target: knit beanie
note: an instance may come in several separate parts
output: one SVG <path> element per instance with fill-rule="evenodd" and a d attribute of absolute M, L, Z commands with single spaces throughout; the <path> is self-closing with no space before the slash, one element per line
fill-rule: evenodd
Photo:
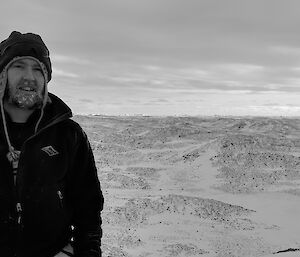
<path fill-rule="evenodd" d="M 49 57 L 49 51 L 42 39 L 39 35 L 31 33 L 27 33 L 23 34 L 17 31 L 13 31 L 8 38 L 0 43 L 0 73 L 10 61 L 16 57 L 31 56 L 37 59 L 45 65 L 47 72 L 47 82 L 51 81 L 52 73 L 51 61 Z"/>

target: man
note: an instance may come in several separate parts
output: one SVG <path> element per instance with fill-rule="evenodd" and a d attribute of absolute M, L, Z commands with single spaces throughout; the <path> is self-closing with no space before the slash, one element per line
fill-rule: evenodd
<path fill-rule="evenodd" d="M 0 105 L 1 109 L 0 120 L 0 257 L 42 257 L 65 256 L 88 257 L 101 256 L 100 242 L 102 234 L 100 213 L 103 207 L 104 200 L 102 194 L 93 155 L 86 135 L 78 124 L 70 119 L 72 115 L 68 106 L 56 96 L 48 92 L 47 84 L 51 79 L 52 71 L 49 51 L 39 35 L 28 33 L 24 34 L 14 31 L 8 38 L 0 43 Z"/>

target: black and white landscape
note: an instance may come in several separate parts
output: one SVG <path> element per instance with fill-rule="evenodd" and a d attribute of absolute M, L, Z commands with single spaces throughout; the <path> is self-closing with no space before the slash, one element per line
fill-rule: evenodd
<path fill-rule="evenodd" d="M 96 162 L 105 199 L 105 206 L 102 214 L 103 222 L 103 233 L 102 247 L 105 257 L 167 257 L 171 256 L 244 257 L 272 256 L 277 257 L 300 256 L 300 119 L 253 117 L 228 118 L 216 117 L 89 116 L 75 116 L 75 120 L 81 124 L 87 133 L 94 151 Z"/>

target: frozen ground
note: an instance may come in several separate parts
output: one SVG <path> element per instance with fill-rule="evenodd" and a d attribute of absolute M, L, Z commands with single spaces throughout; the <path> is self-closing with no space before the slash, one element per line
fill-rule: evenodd
<path fill-rule="evenodd" d="M 83 126 L 89 137 L 95 156 L 105 200 L 105 207 L 103 213 L 103 245 L 104 257 L 175 257 L 187 256 L 222 257 L 260 257 L 281 257 L 300 256 L 300 119 L 245 118 L 143 117 L 77 116 L 73 118 Z"/>

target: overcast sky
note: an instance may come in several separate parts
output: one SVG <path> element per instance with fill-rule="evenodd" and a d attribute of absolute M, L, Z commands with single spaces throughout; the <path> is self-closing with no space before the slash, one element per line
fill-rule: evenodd
<path fill-rule="evenodd" d="M 14 30 L 39 33 L 49 48 L 53 66 L 53 78 L 49 85 L 49 91 L 58 95 L 71 107 L 74 113 L 119 115 L 132 114 L 163 115 L 269 115 L 300 116 L 300 1 L 282 0 L 84 0 L 53 0 L 49 1 L 33 0 L 10 0 L 1 4 L 0 31 L 0 39 L 4 40 Z"/>

